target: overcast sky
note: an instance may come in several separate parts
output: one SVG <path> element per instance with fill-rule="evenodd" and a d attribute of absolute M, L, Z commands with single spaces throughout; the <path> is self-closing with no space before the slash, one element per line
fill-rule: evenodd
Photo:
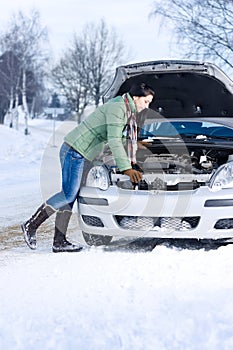
<path fill-rule="evenodd" d="M 84 25 L 90 22 L 99 23 L 102 17 L 106 22 L 109 27 L 114 27 L 117 33 L 125 44 L 131 49 L 131 55 L 130 62 L 134 62 L 167 58 L 178 58 L 171 56 L 170 46 L 171 34 L 163 29 L 162 33 L 158 31 L 158 24 L 155 18 L 149 20 L 149 15 L 153 7 L 153 0 L 55 0 L 6 0 L 1 4 L 0 17 L 0 29 L 1 31 L 5 23 L 6 24 L 13 12 L 17 12 L 19 9 L 28 14 L 33 7 L 39 10 L 43 24 L 46 25 L 49 31 L 50 45 L 56 57 L 68 46 L 74 32 L 81 33 Z"/>

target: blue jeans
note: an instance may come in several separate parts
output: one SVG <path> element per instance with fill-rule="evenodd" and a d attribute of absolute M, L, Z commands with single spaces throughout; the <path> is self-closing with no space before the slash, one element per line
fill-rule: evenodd
<path fill-rule="evenodd" d="M 60 162 L 62 170 L 62 190 L 58 193 L 49 198 L 46 202 L 46 204 L 51 206 L 56 210 L 60 209 L 65 210 L 63 209 L 68 209 L 68 210 L 72 209 L 74 203 L 77 197 L 78 192 L 80 187 L 81 180 L 83 172 L 85 158 L 80 154 L 71 148 L 65 143 L 63 143 L 60 150 Z"/>

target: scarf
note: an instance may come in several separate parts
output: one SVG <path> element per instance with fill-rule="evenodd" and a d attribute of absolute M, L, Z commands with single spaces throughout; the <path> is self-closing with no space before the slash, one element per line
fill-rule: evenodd
<path fill-rule="evenodd" d="M 127 93 L 121 96 L 123 97 L 126 106 L 127 120 L 126 129 L 125 127 L 126 135 L 126 149 L 128 157 L 131 162 L 131 165 L 136 163 L 137 140 L 137 127 L 136 114 L 131 110 L 129 102 Z"/>

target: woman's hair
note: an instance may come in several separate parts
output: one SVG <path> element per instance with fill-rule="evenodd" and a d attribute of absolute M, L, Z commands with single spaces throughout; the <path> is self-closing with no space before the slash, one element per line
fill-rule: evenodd
<path fill-rule="evenodd" d="M 136 84 L 132 85 L 129 91 L 130 97 L 135 96 L 139 97 L 151 95 L 154 96 L 155 92 L 154 91 L 150 86 L 145 83 L 139 83 L 141 84 Z"/>

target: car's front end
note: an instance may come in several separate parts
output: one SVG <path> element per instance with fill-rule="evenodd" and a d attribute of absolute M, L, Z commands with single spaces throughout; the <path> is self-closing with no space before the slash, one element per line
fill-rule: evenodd
<path fill-rule="evenodd" d="M 93 165 L 85 178 L 79 194 L 79 223 L 85 239 L 88 244 L 99 242 L 106 245 L 113 238 L 127 237 L 140 238 L 144 237 L 188 239 L 232 239 L 233 233 L 233 83 L 215 66 L 193 62 L 165 61 L 126 66 L 119 69 L 112 85 L 106 93 L 105 100 L 125 92 L 134 81 L 143 81 L 152 86 L 157 94 L 148 111 L 142 112 L 139 136 L 139 148 L 137 154 L 137 164 L 143 171 L 143 180 L 137 185 L 133 185 L 127 176 L 118 171 L 111 154 L 108 149 Z"/>

